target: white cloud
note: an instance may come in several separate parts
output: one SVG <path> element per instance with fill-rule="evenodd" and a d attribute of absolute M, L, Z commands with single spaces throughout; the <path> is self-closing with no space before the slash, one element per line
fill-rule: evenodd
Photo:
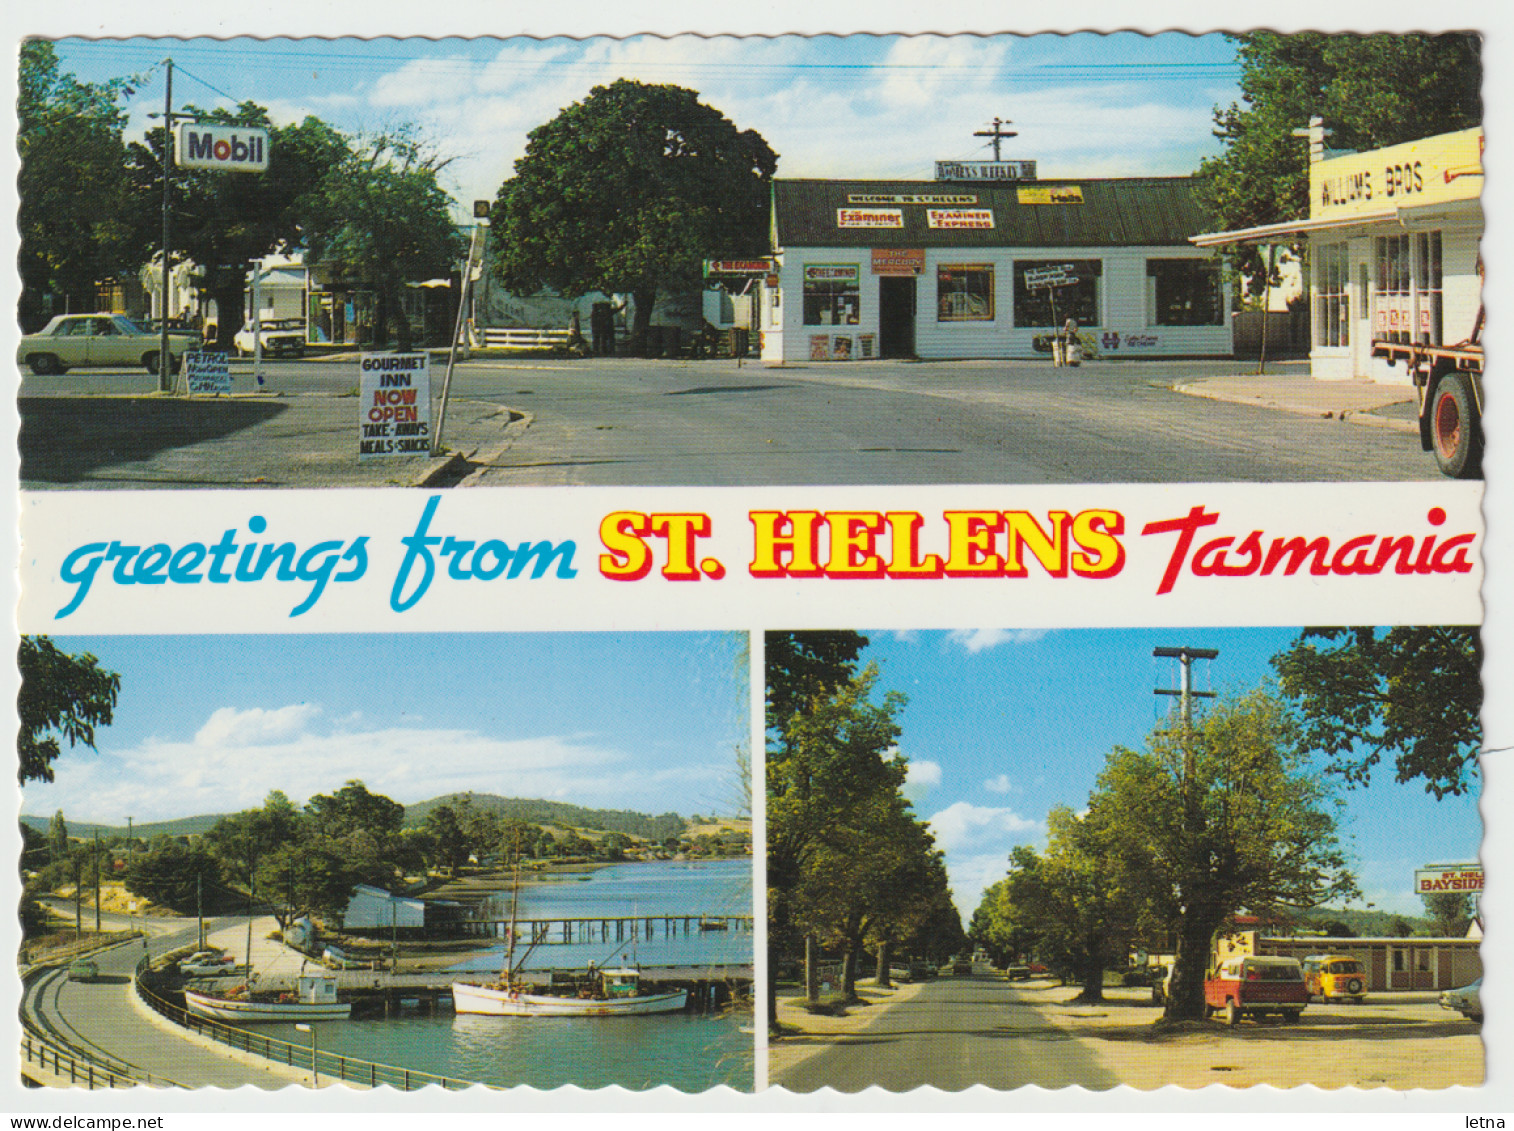
<path fill-rule="evenodd" d="M 938 763 L 927 760 L 913 760 L 909 763 L 906 779 L 906 786 L 914 785 L 928 788 L 941 785 L 942 773 L 941 767 Z"/>
<path fill-rule="evenodd" d="M 254 708 L 240 711 L 229 707 L 217 708 L 194 737 L 194 744 L 205 747 L 234 747 L 255 746 L 292 740 L 304 732 L 321 713 L 318 707 L 303 704 L 271 709 Z"/>
<path fill-rule="evenodd" d="M 1017 630 L 1005 629 L 981 628 L 980 629 L 956 630 L 950 633 L 948 639 L 964 647 L 969 653 L 974 654 L 1004 644 L 1024 644 L 1036 642 L 1047 635 L 1047 630 L 1039 629 L 1021 629 Z"/>
<path fill-rule="evenodd" d="M 1002 773 L 995 777 L 987 780 L 983 784 L 987 791 L 1000 794 L 1008 794 L 1016 788 L 1008 776 Z"/>
<path fill-rule="evenodd" d="M 930 817 L 928 822 L 938 847 L 944 852 L 949 882 L 955 903 L 964 918 L 969 917 L 979 904 L 983 890 L 1007 874 L 1009 851 L 1015 846 L 1040 841 L 1046 833 L 1044 822 L 1021 816 L 1009 808 L 976 806 L 966 802 L 958 802 Z"/>

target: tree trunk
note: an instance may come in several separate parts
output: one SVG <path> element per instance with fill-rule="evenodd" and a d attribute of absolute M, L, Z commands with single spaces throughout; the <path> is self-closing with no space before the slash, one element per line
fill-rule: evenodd
<path fill-rule="evenodd" d="M 406 353 L 412 351 L 413 341 L 412 330 L 404 310 L 403 291 L 401 287 L 397 286 L 393 290 L 390 297 L 397 341 L 397 352 Z"/>
<path fill-rule="evenodd" d="M 890 941 L 886 939 L 879 943 L 877 954 L 876 976 L 875 981 L 878 986 L 884 988 L 892 988 L 890 977 Z"/>
<path fill-rule="evenodd" d="M 1164 1017 L 1169 1020 L 1201 1020 L 1204 1016 L 1204 996 L 1203 985 L 1209 964 L 1213 935 L 1218 923 L 1218 918 L 1198 913 L 1190 906 L 1179 927 L 1179 946 L 1175 961 L 1170 990 L 1165 1006 Z"/>
<path fill-rule="evenodd" d="M 843 955 L 842 980 L 842 996 L 844 1001 L 849 1003 L 858 1000 L 856 989 L 858 949 L 855 944 L 848 942 Z"/>
<path fill-rule="evenodd" d="M 244 309 L 245 283 L 241 280 L 218 285 L 211 293 L 217 308 L 217 333 L 214 349 L 229 353 L 234 350 L 234 338 L 244 325 Z"/>
<path fill-rule="evenodd" d="M 805 933 L 805 970 L 806 1000 L 809 1005 L 816 1005 L 819 1001 L 818 953 L 813 933 Z"/>
<path fill-rule="evenodd" d="M 1081 1003 L 1101 1003 L 1105 1000 L 1103 992 L 1104 961 L 1100 953 L 1091 953 L 1085 960 L 1081 974 L 1082 988 L 1074 1000 Z"/>
<path fill-rule="evenodd" d="M 647 338 L 657 294 L 656 287 L 633 290 L 634 312 L 631 333 L 630 353 L 637 357 L 647 357 Z"/>

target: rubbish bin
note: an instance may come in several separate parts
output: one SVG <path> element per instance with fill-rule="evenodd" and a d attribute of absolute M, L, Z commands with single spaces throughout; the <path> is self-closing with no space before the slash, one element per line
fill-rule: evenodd
<path fill-rule="evenodd" d="M 646 347 L 646 356 L 650 358 L 658 358 L 663 356 L 664 342 L 664 327 L 657 325 L 650 325 L 647 330 Z"/>
<path fill-rule="evenodd" d="M 1065 365 L 1077 367 L 1081 364 L 1082 356 L 1082 350 L 1080 341 L 1074 337 L 1067 343 Z"/>
<path fill-rule="evenodd" d="M 681 352 L 681 326 L 666 326 L 664 330 L 664 356 L 671 359 L 679 357 Z"/>
<path fill-rule="evenodd" d="M 749 350 L 750 332 L 746 327 L 732 327 L 727 330 L 729 353 L 732 358 L 741 358 L 746 356 Z"/>

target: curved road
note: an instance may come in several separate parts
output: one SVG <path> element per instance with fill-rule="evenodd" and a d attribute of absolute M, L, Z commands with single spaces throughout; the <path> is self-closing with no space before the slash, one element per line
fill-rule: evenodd
<path fill-rule="evenodd" d="M 272 1089 L 293 1083 L 296 1077 L 272 1065 L 265 1069 L 241 1063 L 228 1053 L 213 1051 L 188 1038 L 177 1038 L 168 1029 L 150 1019 L 133 999 L 132 975 L 143 953 L 160 954 L 195 942 L 197 931 L 194 920 L 144 920 L 105 914 L 101 924 L 116 929 L 140 928 L 146 921 L 157 934 L 94 955 L 101 977 L 94 983 L 69 982 L 62 967 L 38 975 L 25 985 L 21 1009 L 24 1016 L 55 1041 L 117 1071 L 160 1086 L 205 1087 L 234 1087 L 246 1084 Z M 233 925 L 238 919 L 207 920 L 207 929 Z M 58 901 L 56 907 L 72 909 L 72 905 Z"/>
<path fill-rule="evenodd" d="M 877 1086 L 894 1092 L 926 1086 L 954 1092 L 979 1084 L 1002 1091 L 1032 1084 L 1047 1088 L 1074 1086 L 1105 1090 L 1121 1083 L 1103 1070 L 1070 1034 L 1045 1020 L 1010 982 L 979 976 L 958 976 L 927 981 L 911 998 L 872 1006 L 879 1016 L 860 1031 L 823 1038 L 830 1047 L 771 1077 L 771 1083 L 795 1092 L 810 1092 L 826 1086 L 847 1093 Z"/>

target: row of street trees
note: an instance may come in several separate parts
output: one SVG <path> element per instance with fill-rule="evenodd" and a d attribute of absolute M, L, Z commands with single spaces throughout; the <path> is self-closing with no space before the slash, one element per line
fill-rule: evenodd
<path fill-rule="evenodd" d="M 1203 982 L 1217 937 L 1238 912 L 1287 917 L 1359 893 L 1337 834 L 1338 787 L 1368 784 L 1372 769 L 1386 754 L 1394 754 L 1399 782 L 1421 779 L 1437 797 L 1466 792 L 1477 782 L 1480 641 L 1475 628 L 1307 629 L 1287 651 L 1274 658 L 1284 696 L 1263 689 L 1219 705 L 1197 721 L 1181 720 L 1154 730 L 1141 750 L 1112 749 L 1083 812 L 1059 807 L 1049 815 L 1046 850 L 1016 847 L 1007 876 L 987 890 L 971 924 L 971 937 L 1002 956 L 1036 954 L 1081 982 L 1080 1001 L 1101 1000 L 1105 969 L 1121 966 L 1138 943 L 1157 950 L 1175 943 L 1176 961 L 1165 1016 L 1178 1020 L 1203 1016 Z M 1465 898 L 1426 905 L 1444 929 L 1465 928 Z"/>
<path fill-rule="evenodd" d="M 530 134 L 527 150 L 494 202 L 494 271 L 506 287 L 528 295 L 549 287 L 570 298 L 596 291 L 634 296 L 633 343 L 644 342 L 658 293 L 700 284 L 701 261 L 710 256 L 749 256 L 766 252 L 768 187 L 778 158 L 756 131 L 739 129 L 689 89 L 622 80 L 597 88 Z M 254 175 L 167 168 L 173 199 L 173 257 L 195 262 L 220 314 L 218 346 L 227 350 L 240 323 L 250 263 L 275 251 L 304 249 L 307 264 L 376 296 L 375 341 L 388 341 L 391 325 L 401 350 L 409 350 L 413 336 L 401 299 L 406 282 L 448 275 L 465 251 L 451 200 L 438 177 L 451 161 L 408 125 L 373 136 L 348 136 L 313 116 L 296 125 L 276 126 L 263 106 L 245 101 L 232 110 L 185 108 L 196 121 L 269 130 L 269 169 Z M 62 71 L 52 43 L 30 39 L 21 48 L 18 129 L 23 330 L 34 330 L 60 309 L 93 310 L 100 283 L 136 275 L 159 249 L 165 155 L 162 129 L 150 129 L 142 141 L 126 142 L 124 103 L 149 77 L 134 76 L 92 85 Z"/>
<path fill-rule="evenodd" d="M 804 955 L 807 1000 L 818 1001 L 817 966 L 821 950 L 840 956 L 842 998 L 852 1001 L 863 953 L 874 952 L 878 981 L 887 986 L 891 954 L 946 956 L 966 941 L 948 889 L 943 859 L 926 827 L 902 795 L 908 764 L 896 747 L 904 696 L 890 691 L 875 699 L 879 673 L 874 665 L 857 672 L 857 659 L 868 640 L 853 632 L 767 633 L 766 652 L 768 755 L 766 760 L 769 947 L 771 955 Z M 770 1024 L 776 1023 L 776 998 L 769 987 Z M 776 963 L 769 962 L 770 980 L 776 980 Z"/>

